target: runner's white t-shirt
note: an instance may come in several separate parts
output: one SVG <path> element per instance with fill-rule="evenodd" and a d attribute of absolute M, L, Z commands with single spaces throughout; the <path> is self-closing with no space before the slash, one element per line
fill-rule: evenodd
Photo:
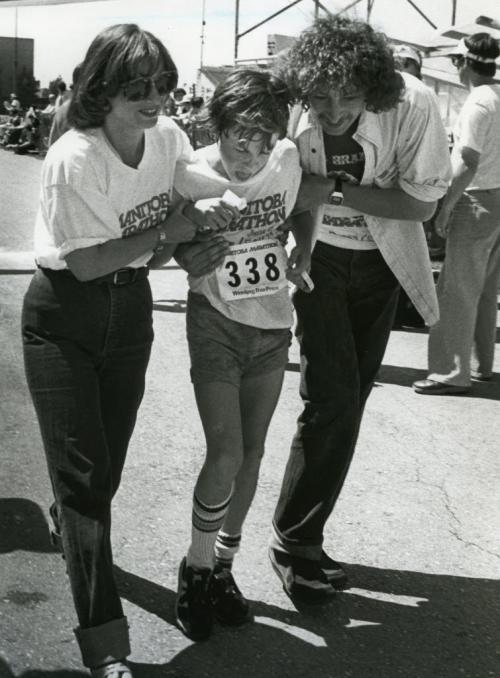
<path fill-rule="evenodd" d="M 194 154 L 187 137 L 170 118 L 161 116 L 155 127 L 145 131 L 145 145 L 143 157 L 137 169 L 124 164 L 107 140 L 101 127 L 83 131 L 69 130 L 49 150 L 43 165 L 40 204 L 36 220 L 34 242 L 36 260 L 39 266 L 55 269 L 66 269 L 65 256 L 74 250 L 101 244 L 109 240 L 128 236 L 155 226 L 165 219 L 171 200 L 175 165 L 180 159 L 189 162 Z M 145 266 L 153 254 L 148 252 L 130 263 L 130 267 Z"/>
<path fill-rule="evenodd" d="M 274 269 L 266 270 L 264 260 L 267 246 L 272 251 L 272 242 L 281 233 L 280 228 L 290 214 L 294 206 L 301 178 L 298 152 L 292 141 L 283 138 L 277 142 L 264 168 L 254 176 L 243 182 L 232 181 L 222 176 L 209 166 L 207 159 L 210 147 L 200 149 L 195 152 L 196 162 L 189 164 L 182 162 L 177 165 L 174 182 L 175 187 L 184 198 L 195 201 L 203 198 L 222 197 L 227 189 L 240 198 L 245 198 L 247 205 L 241 212 L 240 218 L 231 222 L 225 231 L 219 232 L 231 243 L 242 246 L 233 248 L 235 257 L 228 256 L 218 271 L 199 277 L 188 276 L 191 291 L 205 295 L 211 304 L 225 316 L 240 323 L 265 329 L 290 328 L 293 318 L 287 285 L 275 293 L 259 296 L 258 289 L 263 289 L 266 273 L 273 277 Z M 237 271 L 238 279 L 254 280 L 257 274 L 261 282 L 256 285 L 256 296 L 249 298 L 224 299 L 220 284 L 221 276 L 226 264 L 231 267 L 230 272 Z M 254 257 L 259 247 L 258 242 L 263 242 L 260 260 Z M 244 247 L 244 243 L 256 243 L 255 246 Z"/>

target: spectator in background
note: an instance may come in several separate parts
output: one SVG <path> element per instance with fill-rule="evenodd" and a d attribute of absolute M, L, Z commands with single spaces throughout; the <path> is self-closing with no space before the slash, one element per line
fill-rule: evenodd
<path fill-rule="evenodd" d="M 172 95 L 176 107 L 180 104 L 182 100 L 186 95 L 187 93 L 185 89 L 181 87 L 178 87 L 173 90 Z"/>
<path fill-rule="evenodd" d="M 70 129 L 67 117 L 73 90 L 78 81 L 81 68 L 81 63 L 74 68 L 72 75 L 72 80 L 71 91 L 67 100 L 63 104 L 63 105 L 56 109 L 53 119 L 48 141 L 48 146 L 50 146 L 61 136 Z"/>
<path fill-rule="evenodd" d="M 204 102 L 203 97 L 199 96 L 193 96 L 191 100 L 190 121 L 199 119 L 201 113 L 203 108 Z"/>
<path fill-rule="evenodd" d="M 471 379 L 483 381 L 491 379 L 496 338 L 497 296 L 500 277 L 500 84 L 494 80 L 500 50 L 497 41 L 484 31 L 465 38 L 450 53 L 461 82 L 470 92 L 458 117 L 454 130 L 454 144 L 452 152 L 453 178 L 434 222 L 439 236 L 447 238 L 444 264 L 439 277 L 437 290 L 440 309 L 440 320 L 430 331 L 428 350 L 429 378 L 414 382 L 414 390 L 420 394 L 438 395 L 467 393 L 471 387 Z"/>
<path fill-rule="evenodd" d="M 55 105 L 56 95 L 53 93 L 49 93 L 48 98 L 48 103 L 46 107 L 41 111 L 41 115 L 46 119 L 52 121 L 54 115 L 56 110 Z"/>
<path fill-rule="evenodd" d="M 66 83 L 62 80 L 58 82 L 57 87 L 58 93 L 55 102 L 55 108 L 57 109 L 63 105 L 70 97 L 70 93 L 67 89 Z"/>
<path fill-rule="evenodd" d="M 7 148 L 11 148 L 17 154 L 25 154 L 31 151 L 36 151 L 39 149 L 40 127 L 40 121 L 34 112 L 27 113 L 28 114 L 20 134 L 19 141 L 17 144 L 11 144 L 7 145 Z"/>
<path fill-rule="evenodd" d="M 13 144 L 18 143 L 21 133 L 23 127 L 20 109 L 12 107 L 8 121 L 2 125 L 0 125 L 0 132 L 1 138 L 0 142 L 3 146 L 7 146 L 9 144 Z"/>
<path fill-rule="evenodd" d="M 421 67 L 422 69 L 422 57 L 419 51 L 415 47 L 403 44 L 404 45 L 398 45 L 394 47 L 393 51 L 396 67 L 400 71 L 409 73 L 422 81 Z"/>
<path fill-rule="evenodd" d="M 4 107 L 9 114 L 12 115 L 16 113 L 16 112 L 20 113 L 21 109 L 20 101 L 18 99 L 16 93 L 11 93 L 9 97 L 9 101 L 4 101 Z"/>

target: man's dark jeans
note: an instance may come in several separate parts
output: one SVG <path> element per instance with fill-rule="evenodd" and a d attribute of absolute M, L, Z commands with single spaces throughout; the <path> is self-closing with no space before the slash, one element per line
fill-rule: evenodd
<path fill-rule="evenodd" d="M 114 631 L 107 648 L 100 641 L 97 648 L 88 639 L 80 643 L 87 667 L 98 660 L 101 646 L 106 657 L 122 651 L 121 658 L 127 654 L 128 638 L 122 607 L 114 578 L 110 536 L 112 499 L 119 485 L 128 445 L 144 391 L 145 377 L 153 337 L 151 292 L 147 278 L 122 286 L 79 282 L 67 271 L 49 271 L 45 269 L 36 272 L 24 299 L 22 326 L 26 376 L 38 417 L 61 528 L 64 554 L 81 632 L 100 627 L 99 635 Z M 116 629 L 124 637 L 116 639 Z"/>
<path fill-rule="evenodd" d="M 381 364 L 392 326 L 398 298 L 399 284 L 378 250 L 347 250 L 318 242 L 313 253 L 311 275 L 316 287 L 312 293 L 296 292 L 294 302 L 297 315 L 297 334 L 301 352 L 301 384 L 300 391 L 304 406 L 293 441 L 274 518 L 275 546 L 295 555 L 319 560 L 322 547 L 324 525 L 332 511 L 340 492 L 353 455 L 365 403 Z"/>

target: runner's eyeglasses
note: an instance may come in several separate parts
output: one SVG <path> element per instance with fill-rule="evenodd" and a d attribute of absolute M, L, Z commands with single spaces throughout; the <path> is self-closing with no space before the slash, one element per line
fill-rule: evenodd
<path fill-rule="evenodd" d="M 130 101 L 137 101 L 147 99 L 150 95 L 152 91 L 153 85 L 160 96 L 167 95 L 172 88 L 172 74 L 168 71 L 164 71 L 156 77 L 139 77 L 126 82 L 119 86 L 124 97 Z"/>

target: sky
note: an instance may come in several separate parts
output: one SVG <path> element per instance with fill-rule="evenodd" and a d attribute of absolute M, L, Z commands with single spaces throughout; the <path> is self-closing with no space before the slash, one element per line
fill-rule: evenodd
<path fill-rule="evenodd" d="M 44 88 L 60 74 L 69 84 L 73 67 L 83 59 L 87 47 L 98 32 L 107 26 L 117 23 L 137 23 L 143 28 L 152 32 L 166 44 L 178 68 L 180 84 L 190 84 L 196 80 L 196 74 L 201 62 L 202 11 L 205 3 L 205 17 L 203 65 L 214 66 L 233 63 L 235 18 L 235 0 L 129 0 L 107 0 L 103 1 L 39 7 L 21 7 L 17 9 L 18 36 L 35 39 L 34 74 Z M 406 40 L 426 40 L 435 35 L 434 29 L 417 13 L 408 0 L 375 0 L 371 18 L 371 23 L 391 36 Z M 264 57 L 267 51 L 267 35 L 273 33 L 295 35 L 310 24 L 314 16 L 314 4 L 312 0 L 302 0 L 298 4 L 239 40 L 239 58 Z M 240 0 L 240 33 L 288 5 L 291 0 Z M 481 14 L 500 20 L 500 0 L 458 0 L 457 25 L 468 23 Z M 411 0 L 439 27 L 451 25 L 452 0 Z M 0 8 L 0 36 L 15 36 L 15 8 Z M 349 0 L 322 0 L 322 4 L 335 13 L 350 4 Z M 363 0 L 346 15 L 363 19 L 367 17 L 367 1 Z"/>

